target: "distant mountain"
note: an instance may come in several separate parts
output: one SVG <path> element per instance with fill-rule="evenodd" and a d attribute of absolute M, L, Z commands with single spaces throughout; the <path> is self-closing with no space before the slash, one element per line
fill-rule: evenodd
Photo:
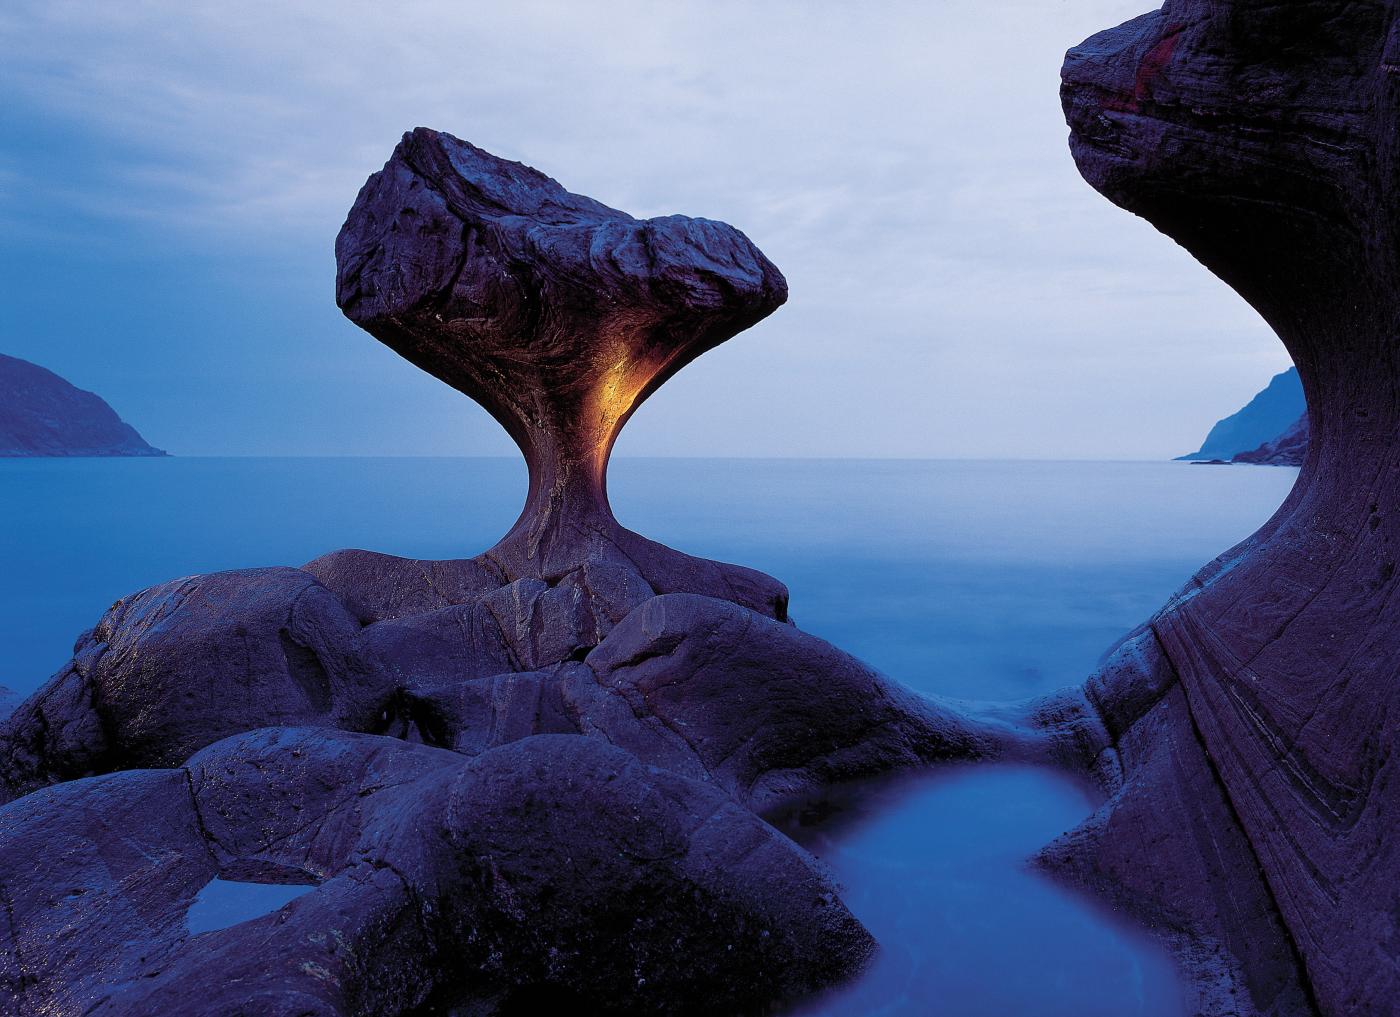
<path fill-rule="evenodd" d="M 1244 408 L 1216 423 L 1209 433 L 1199 451 L 1180 457 L 1181 460 L 1232 460 L 1241 453 L 1254 453 L 1282 436 L 1293 427 L 1306 412 L 1306 403 L 1296 368 L 1291 368 L 1272 379 L 1267 387 L 1253 398 Z"/>
<path fill-rule="evenodd" d="M 59 456 L 162 456 L 168 453 L 151 446 L 99 396 L 77 388 L 49 370 L 20 359 L 0 354 L 0 457 Z"/>

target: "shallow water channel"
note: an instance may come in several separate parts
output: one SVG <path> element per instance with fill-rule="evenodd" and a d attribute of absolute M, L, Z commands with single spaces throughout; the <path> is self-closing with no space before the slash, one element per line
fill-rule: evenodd
<path fill-rule="evenodd" d="M 918 1015 L 1076 1017 L 1172 1017 L 1185 1013 L 1175 967 L 1158 942 L 1085 896 L 1061 888 L 1026 863 L 1041 846 L 1088 815 L 1095 803 L 1088 791 L 1050 771 L 1024 766 L 968 764 L 895 779 L 854 784 L 769 819 L 827 864 L 844 887 L 843 899 L 878 940 L 881 949 L 860 979 L 797 1008 L 797 1015 L 912 1017 Z"/>

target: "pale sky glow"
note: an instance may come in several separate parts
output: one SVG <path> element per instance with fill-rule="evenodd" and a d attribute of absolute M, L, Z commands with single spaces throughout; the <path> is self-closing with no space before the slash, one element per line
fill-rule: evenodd
<path fill-rule="evenodd" d="M 788 276 L 791 301 L 771 319 L 701 359 L 660 390 L 623 433 L 616 454 L 1164 458 L 1195 449 L 1212 421 L 1238 407 L 1289 362 L 1280 344 L 1247 306 L 1172 243 L 1090 191 L 1071 164 L 1057 97 L 1062 51 L 1097 30 L 1144 12 L 1151 0 L 836 2 L 313 3 L 10 2 L 0 8 L 0 351 L 35 360 L 104 395 L 154 443 L 184 454 L 495 454 L 512 446 L 483 412 L 345 323 L 334 306 L 332 240 L 360 185 L 412 125 L 433 126 L 544 170 L 569 188 L 641 216 L 679 212 L 726 220 L 746 231 Z"/>

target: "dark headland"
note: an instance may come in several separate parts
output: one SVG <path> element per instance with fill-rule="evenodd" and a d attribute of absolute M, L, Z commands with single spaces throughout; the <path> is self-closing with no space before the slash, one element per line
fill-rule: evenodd
<path fill-rule="evenodd" d="M 1198 451 L 1177 458 L 1183 461 L 1222 463 L 1230 462 L 1273 465 L 1300 466 L 1306 453 L 1309 435 L 1305 396 L 1296 366 L 1275 376 L 1245 407 L 1215 423 Z"/>
<path fill-rule="evenodd" d="M 0 354 L 0 457 L 90 457 L 163 456 L 167 453 L 148 444 L 132 426 L 123 421 L 108 403 L 96 394 L 78 388 L 51 371 L 16 357 Z"/>

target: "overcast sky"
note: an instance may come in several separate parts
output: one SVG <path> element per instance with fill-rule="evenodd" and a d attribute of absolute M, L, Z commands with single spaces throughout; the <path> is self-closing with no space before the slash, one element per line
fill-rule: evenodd
<path fill-rule="evenodd" d="M 743 229 L 788 276 L 791 299 L 775 316 L 691 365 L 641 409 L 619 441 L 618 454 L 1092 458 L 1163 458 L 1196 449 L 1210 423 L 1243 403 L 1289 362 L 1282 346 L 1246 305 L 1167 239 L 1090 191 L 1072 167 L 1058 101 L 1058 70 L 1066 47 L 1149 8 L 1151 0 L 926 0 L 916 3 L 755 2 L 361 3 L 7 0 L 0 20 L 0 350 L 38 362 L 103 395 L 152 442 L 182 454 L 494 454 L 511 450 L 503 431 L 466 399 L 410 366 L 342 319 L 334 305 L 333 239 L 360 185 L 410 126 L 429 125 L 540 168 L 568 187 L 640 216 L 680 213 L 723 219 Z"/>

